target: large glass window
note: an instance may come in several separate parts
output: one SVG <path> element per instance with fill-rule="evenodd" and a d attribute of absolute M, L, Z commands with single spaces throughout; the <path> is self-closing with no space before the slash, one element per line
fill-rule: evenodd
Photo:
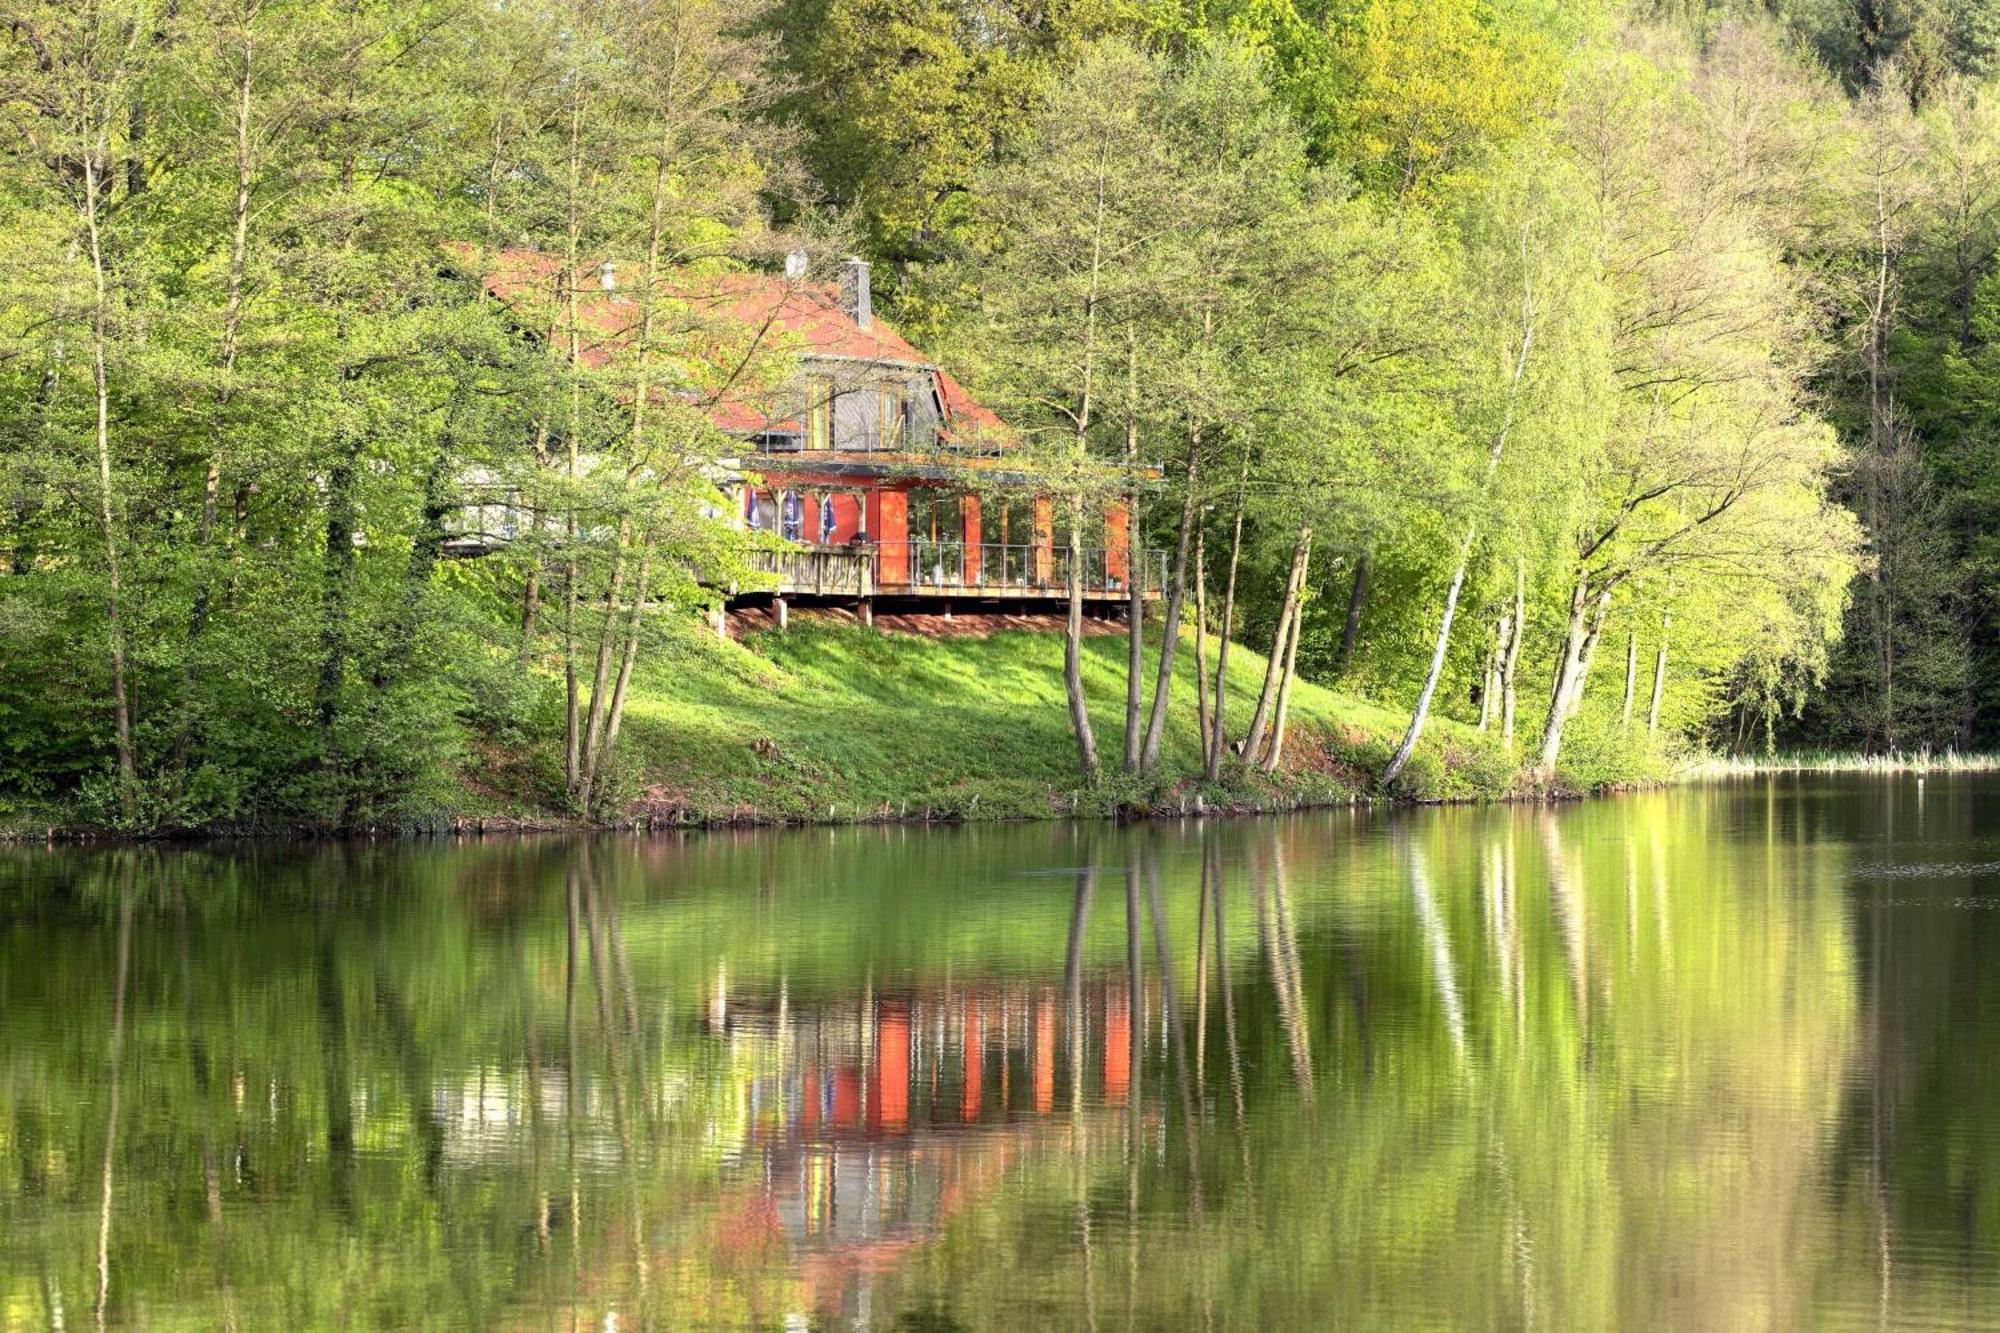
<path fill-rule="evenodd" d="M 945 491 L 922 489 L 909 492 L 907 514 L 912 556 L 911 575 L 916 582 L 933 585 L 950 585 L 962 582 L 964 573 L 964 517 L 961 497 Z"/>
<path fill-rule="evenodd" d="M 1034 502 L 1029 497 L 1000 501 L 989 500 L 982 508 L 981 535 L 981 578 L 986 583 L 1007 586 L 1026 586 L 1031 577 L 1034 535 Z"/>
<path fill-rule="evenodd" d="M 1084 586 L 1090 588 L 1110 588 L 1115 586 L 1106 565 L 1106 523 L 1101 509 L 1093 504 L 1085 508 L 1077 534 L 1080 557 L 1079 573 Z M 1052 514 L 1052 567 L 1054 580 L 1066 586 L 1068 579 L 1069 546 L 1074 519 L 1068 505 L 1057 501 Z"/>

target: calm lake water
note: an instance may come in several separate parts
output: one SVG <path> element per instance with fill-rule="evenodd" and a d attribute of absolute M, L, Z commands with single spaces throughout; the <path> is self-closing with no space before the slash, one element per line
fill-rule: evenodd
<path fill-rule="evenodd" d="M 1398 811 L 1135 828 L 1037 826 L 429 844 L 0 853 L 0 1324 L 10 1328 L 1151 1329 L 2000 1327 L 2000 780 L 1937 776 L 1917 780 L 1776 780 L 1546 809 Z"/>

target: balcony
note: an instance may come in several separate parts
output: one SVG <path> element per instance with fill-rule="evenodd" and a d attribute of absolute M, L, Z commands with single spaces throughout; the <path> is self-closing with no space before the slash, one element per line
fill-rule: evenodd
<path fill-rule="evenodd" d="M 1070 552 L 1065 548 L 912 539 L 879 543 L 832 545 L 794 543 L 781 550 L 752 552 L 752 567 L 777 576 L 776 594 L 801 598 L 924 597 L 1043 601 L 1067 596 Z M 1146 596 L 1155 598 L 1166 581 L 1167 552 L 1155 548 L 1136 552 L 1087 547 L 1080 552 L 1082 595 L 1092 601 L 1121 601 L 1129 595 L 1129 572 L 1138 561 L 1145 575 Z"/>
<path fill-rule="evenodd" d="M 819 457 L 836 455 L 911 454 L 937 453 L 941 447 L 941 438 L 934 427 L 916 426 L 882 429 L 842 425 L 834 430 L 829 447 L 813 448 L 802 435 L 767 435 L 757 438 L 756 447 L 759 454 L 804 455 Z"/>

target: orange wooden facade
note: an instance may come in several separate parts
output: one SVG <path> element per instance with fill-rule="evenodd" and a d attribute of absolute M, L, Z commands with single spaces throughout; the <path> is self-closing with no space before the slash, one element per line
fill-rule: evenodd
<path fill-rule="evenodd" d="M 884 591 L 913 588 L 910 506 L 912 496 L 924 493 L 957 494 L 958 526 L 946 539 L 962 545 L 962 581 L 967 587 L 981 583 L 980 554 L 988 543 L 981 496 L 954 492 L 934 483 L 892 478 L 856 478 L 800 467 L 795 470 L 760 460 L 764 482 L 755 489 L 759 516 L 767 516 L 781 505 L 787 492 L 797 493 L 804 516 L 798 541 L 845 548 L 862 544 L 877 553 L 876 581 Z M 1132 575 L 1129 507 L 1115 500 L 1103 508 L 1103 567 L 1122 586 Z M 1046 585 L 1054 581 L 1056 566 L 1054 508 L 1048 496 L 1032 498 L 1029 562 L 1035 582 Z M 834 520 L 829 540 L 821 542 L 820 501 L 831 496 Z M 739 500 L 741 518 L 749 516 L 748 500 Z M 767 517 L 761 517 L 762 526 L 772 526 Z"/>

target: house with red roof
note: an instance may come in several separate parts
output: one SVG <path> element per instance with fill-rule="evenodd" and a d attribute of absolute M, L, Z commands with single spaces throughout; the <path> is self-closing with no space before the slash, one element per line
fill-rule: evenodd
<path fill-rule="evenodd" d="M 680 315 L 712 330 L 705 366 L 682 366 L 688 394 L 741 449 L 723 461 L 723 487 L 734 523 L 780 537 L 782 546 L 754 556 L 776 587 L 732 597 L 732 605 L 822 603 L 909 610 L 1046 605 L 1067 597 L 1069 546 L 1066 517 L 1008 458 L 1017 441 L 999 417 L 873 312 L 868 264 L 849 258 L 837 282 L 813 280 L 802 255 L 794 255 L 783 273 L 733 273 L 681 280 L 674 291 Z M 1085 599 L 1108 607 L 1127 598 L 1134 572 L 1144 572 L 1149 592 L 1161 586 L 1160 553 L 1133 551 L 1127 506 L 1113 501 L 1085 519 L 1080 576 Z M 585 366 L 609 365 L 630 344 L 638 303 L 619 289 L 615 264 L 604 264 L 576 285 Z M 489 257 L 488 291 L 521 313 L 561 287 L 560 258 L 520 249 Z M 779 382 L 753 385 L 728 378 L 757 351 L 777 354 L 789 369 Z"/>

